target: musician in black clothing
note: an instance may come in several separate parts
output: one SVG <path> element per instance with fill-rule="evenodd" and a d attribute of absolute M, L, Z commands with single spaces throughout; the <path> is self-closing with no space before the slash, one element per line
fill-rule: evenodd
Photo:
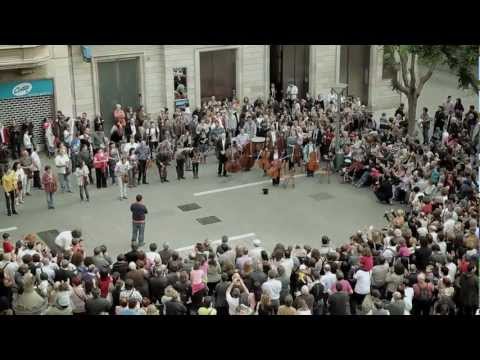
<path fill-rule="evenodd" d="M 226 150 L 230 147 L 230 140 L 226 138 L 226 133 L 222 133 L 216 144 L 216 152 L 217 158 L 219 162 L 218 167 L 218 177 L 222 176 L 227 177 L 227 172 L 225 168 L 225 164 L 227 160 L 226 154 Z"/>
<path fill-rule="evenodd" d="M 22 141 L 23 140 L 20 131 L 19 127 L 17 125 L 15 120 L 13 120 L 12 125 L 9 127 L 8 132 L 9 130 L 10 143 L 12 159 L 16 159 L 20 157 L 20 153 Z"/>

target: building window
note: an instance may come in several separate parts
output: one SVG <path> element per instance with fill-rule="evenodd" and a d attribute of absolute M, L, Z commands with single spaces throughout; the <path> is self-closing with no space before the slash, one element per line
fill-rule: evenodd
<path fill-rule="evenodd" d="M 384 52 L 383 55 L 383 64 L 382 75 L 382 79 L 385 80 L 393 79 L 395 75 L 395 71 L 393 63 L 393 58 L 392 60 L 391 55 Z"/>

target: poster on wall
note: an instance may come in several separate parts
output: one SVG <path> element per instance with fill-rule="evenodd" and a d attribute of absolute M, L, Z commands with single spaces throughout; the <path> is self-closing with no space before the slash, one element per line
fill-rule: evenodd
<path fill-rule="evenodd" d="M 187 68 L 185 67 L 173 68 L 174 82 L 175 108 L 185 108 L 189 106 L 189 103 L 187 89 Z"/>

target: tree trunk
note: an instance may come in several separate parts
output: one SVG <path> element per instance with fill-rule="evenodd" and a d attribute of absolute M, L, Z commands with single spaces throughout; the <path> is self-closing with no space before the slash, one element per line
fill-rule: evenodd
<path fill-rule="evenodd" d="M 414 137 L 415 133 L 416 125 L 416 115 L 418 98 L 417 98 L 416 94 L 409 94 L 407 98 L 408 100 L 408 134 L 410 137 Z"/>

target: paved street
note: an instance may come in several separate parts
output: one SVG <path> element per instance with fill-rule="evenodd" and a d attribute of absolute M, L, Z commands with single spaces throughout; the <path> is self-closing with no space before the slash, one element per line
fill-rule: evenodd
<path fill-rule="evenodd" d="M 78 226 L 83 231 L 87 249 L 102 244 L 108 245 L 110 253 L 117 254 L 129 247 L 131 232 L 131 227 L 129 206 L 137 193 L 143 193 L 149 211 L 145 234 L 147 244 L 154 241 L 160 244 L 168 240 L 174 248 L 182 248 L 183 252 L 188 251 L 187 247 L 206 238 L 212 241 L 219 239 L 224 233 L 235 238 L 234 243 L 250 244 L 255 237 L 259 238 L 271 249 L 278 241 L 286 244 L 307 243 L 318 246 L 322 235 L 329 235 L 336 245 L 344 243 L 353 232 L 370 224 L 384 226 L 383 214 L 387 207 L 377 203 L 374 194 L 367 189 L 358 190 L 349 185 L 340 184 L 334 177 L 329 185 L 325 176 L 318 175 L 313 179 L 304 177 L 300 174 L 296 181 L 296 189 L 272 188 L 270 178 L 264 177 L 260 170 L 235 174 L 227 178 L 217 178 L 216 173 L 216 160 L 211 156 L 210 163 L 200 168 L 200 179 L 194 180 L 191 172 L 186 172 L 187 179 L 180 182 L 175 179 L 174 168 L 170 167 L 170 183 L 161 185 L 155 166 L 149 172 L 149 184 L 130 191 L 128 201 L 118 201 L 118 186 L 113 186 L 99 191 L 91 185 L 91 203 L 80 202 L 78 193 L 56 195 L 56 210 L 47 210 L 44 192 L 36 190 L 19 209 L 20 216 L 5 217 L 5 207 L 2 199 L 2 212 L 0 229 L 14 227 L 19 228 L 11 232 L 16 238 L 29 232 L 38 232 L 55 229 L 60 231 Z M 222 221 L 208 225 L 201 225 L 196 219 L 210 216 L 217 216 Z M 183 212 L 178 206 L 197 202 L 201 209 Z M 271 189 L 269 195 L 261 194 L 264 187 Z M 253 184 L 262 181 L 266 184 Z"/>

